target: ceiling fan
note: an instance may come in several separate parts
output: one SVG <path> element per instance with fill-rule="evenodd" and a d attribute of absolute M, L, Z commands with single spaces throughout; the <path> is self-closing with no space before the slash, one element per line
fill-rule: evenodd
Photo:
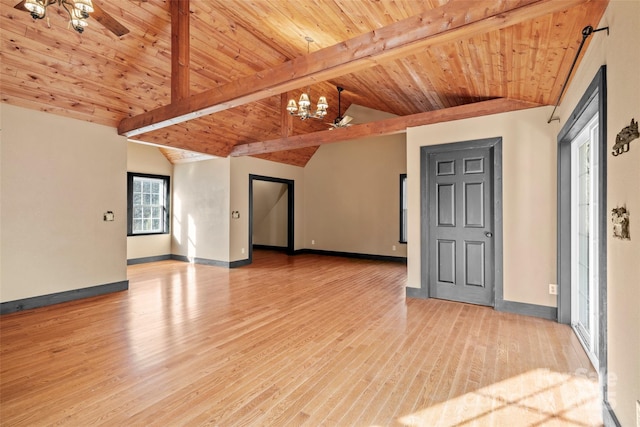
<path fill-rule="evenodd" d="M 341 117 L 341 92 L 345 89 L 337 85 L 338 95 L 338 115 L 335 119 L 333 123 L 330 123 L 331 128 L 330 126 L 329 130 L 333 130 L 333 129 L 346 127 L 350 126 L 350 122 L 354 119 L 347 115 Z"/>
<path fill-rule="evenodd" d="M 28 12 L 35 19 L 42 19 L 46 17 L 46 11 L 48 7 L 56 4 L 64 9 L 69 14 L 71 27 L 79 33 L 83 33 L 84 27 L 88 24 L 84 21 L 88 18 L 92 17 L 117 36 L 122 36 L 130 32 L 128 29 L 96 4 L 88 0 L 23 0 L 14 6 L 15 9 Z"/>

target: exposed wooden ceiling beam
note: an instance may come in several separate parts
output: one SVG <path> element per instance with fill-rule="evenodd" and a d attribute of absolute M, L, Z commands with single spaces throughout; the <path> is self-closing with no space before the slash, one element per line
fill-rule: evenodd
<path fill-rule="evenodd" d="M 281 111 L 281 137 L 285 138 L 292 134 L 293 128 L 293 118 L 286 109 L 287 104 L 288 100 L 288 94 L 289 93 L 285 92 L 281 94 L 281 105 L 280 103 Z"/>
<path fill-rule="evenodd" d="M 190 21 L 189 0 L 170 0 L 171 24 L 171 99 L 172 103 L 188 98 L 190 94 Z"/>
<path fill-rule="evenodd" d="M 231 152 L 230 156 L 241 156 L 254 155 L 301 148 L 357 139 L 370 136 L 382 136 L 406 132 L 407 128 L 500 113 L 538 107 L 540 104 L 505 98 L 501 98 L 406 116 L 398 117 L 375 122 L 355 125 L 349 127 L 293 136 L 266 141 L 235 145 Z"/>
<path fill-rule="evenodd" d="M 418 52 L 434 44 L 466 39 L 474 35 L 507 27 L 540 16 L 568 9 L 589 0 L 515 0 L 500 2 L 489 0 L 452 0 L 443 6 L 340 43 L 292 60 L 275 67 L 153 110 L 121 121 L 117 133 L 129 137 L 238 106 L 317 82 L 324 81 Z"/>

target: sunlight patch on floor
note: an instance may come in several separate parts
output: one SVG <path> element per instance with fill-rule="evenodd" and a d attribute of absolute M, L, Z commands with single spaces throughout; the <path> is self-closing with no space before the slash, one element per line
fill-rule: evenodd
<path fill-rule="evenodd" d="M 597 382 L 578 372 L 571 374 L 554 372 L 546 369 L 537 369 L 448 400 L 399 418 L 400 423 L 407 426 L 439 426 L 444 427 L 467 426 L 602 426 L 600 401 Z"/>

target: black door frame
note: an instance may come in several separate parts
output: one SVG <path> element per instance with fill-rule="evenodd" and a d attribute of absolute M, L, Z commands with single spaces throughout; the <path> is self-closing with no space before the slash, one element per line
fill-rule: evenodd
<path fill-rule="evenodd" d="M 287 241 L 286 253 L 290 255 L 294 255 L 294 199 L 294 180 L 252 174 L 249 175 L 249 232 L 248 241 L 249 263 L 252 263 L 253 247 L 253 183 L 255 180 L 278 183 L 287 185 Z"/>
<path fill-rule="evenodd" d="M 420 168 L 420 214 L 421 230 L 420 234 L 421 256 L 421 284 L 420 289 L 407 295 L 413 297 L 429 298 L 429 250 L 429 205 L 428 201 L 429 173 L 429 155 L 436 153 L 481 148 L 490 148 L 492 165 L 493 203 L 493 214 L 492 223 L 494 243 L 494 307 L 499 308 L 503 301 L 503 227 L 502 204 L 502 136 L 490 138 L 421 147 Z"/>

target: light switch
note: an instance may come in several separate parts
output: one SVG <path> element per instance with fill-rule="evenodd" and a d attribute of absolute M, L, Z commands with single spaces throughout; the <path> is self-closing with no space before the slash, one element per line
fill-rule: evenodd
<path fill-rule="evenodd" d="M 104 221 L 114 221 L 115 217 L 114 213 L 111 211 L 106 211 L 108 212 L 104 213 Z"/>

